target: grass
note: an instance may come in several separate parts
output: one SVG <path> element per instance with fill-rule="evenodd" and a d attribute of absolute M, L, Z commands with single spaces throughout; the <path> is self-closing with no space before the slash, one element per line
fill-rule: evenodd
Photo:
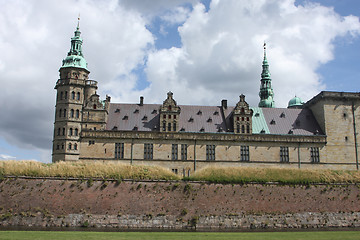
<path fill-rule="evenodd" d="M 46 164 L 34 161 L 0 161 L 0 180 L 2 176 L 26 176 L 37 177 L 90 178 L 113 179 L 122 180 L 122 179 L 145 180 L 180 180 L 181 178 L 165 168 L 152 166 L 134 166 L 116 163 L 90 162 L 61 162 L 50 164 Z M 213 183 L 245 183 L 254 182 L 258 183 L 277 182 L 287 184 L 300 184 L 323 183 L 327 184 L 334 183 L 360 183 L 360 171 L 328 170 L 283 169 L 281 168 L 256 168 L 234 167 L 209 167 L 198 171 L 190 177 L 184 178 L 182 180 L 201 181 L 205 181 Z"/>
<path fill-rule="evenodd" d="M 0 176 L 20 176 L 43 177 L 58 177 L 91 178 L 114 179 L 122 180 L 123 179 L 146 180 L 178 180 L 180 178 L 169 170 L 161 167 L 139 166 L 134 166 L 115 163 L 110 163 L 94 162 L 90 163 L 76 162 L 61 162 L 50 164 L 46 164 L 34 161 L 0 161 Z"/>
<path fill-rule="evenodd" d="M 300 184 L 323 183 L 360 183 L 360 171 L 320 170 L 287 169 L 277 168 L 256 168 L 234 167 L 220 168 L 222 167 L 208 167 L 197 172 L 186 180 L 202 181 L 206 181 L 214 183 L 242 183 L 255 182 L 259 183 L 272 182 L 277 182 L 287 184 Z"/>
<path fill-rule="evenodd" d="M 297 240 L 316 240 L 333 240 L 337 239 L 348 240 L 352 240 L 359 239 L 360 232 L 352 231 L 342 231 L 296 232 L 262 232 L 250 233 L 230 232 L 226 233 L 212 232 L 79 232 L 41 231 L 0 231 L 0 239 L 3 240 L 7 239 L 11 240 L 24 239 L 50 239 L 54 240 L 63 239 L 67 239 L 106 240 L 118 239 L 123 240 L 136 240 L 140 239 L 145 240 L 166 240 L 170 239 L 175 240 L 191 239 L 202 240 L 216 240 L 225 239 L 230 240 L 234 239 L 247 240 L 276 240 L 288 239 Z"/>

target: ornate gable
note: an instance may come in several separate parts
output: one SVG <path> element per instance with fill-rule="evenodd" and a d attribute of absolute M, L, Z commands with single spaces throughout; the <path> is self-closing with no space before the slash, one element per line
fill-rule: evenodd
<path fill-rule="evenodd" d="M 160 131 L 163 132 L 174 132 L 179 131 L 179 117 L 181 109 L 177 105 L 176 101 L 173 98 L 173 93 L 168 91 L 167 95 L 167 99 L 165 100 L 160 108 Z"/>
<path fill-rule="evenodd" d="M 249 104 L 245 101 L 245 96 L 241 93 L 239 102 L 236 105 L 233 112 L 233 119 L 234 133 L 239 134 L 251 134 L 252 132 L 252 118 L 253 112 L 254 111 L 249 108 Z"/>

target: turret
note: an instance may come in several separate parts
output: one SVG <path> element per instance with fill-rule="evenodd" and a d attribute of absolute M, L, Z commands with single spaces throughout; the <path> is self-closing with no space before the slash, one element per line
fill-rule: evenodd
<path fill-rule="evenodd" d="M 53 146 L 53 162 L 62 161 L 74 161 L 79 159 L 80 147 L 80 138 L 83 107 L 85 99 L 84 91 L 88 78 L 89 72 L 87 68 L 87 63 L 82 52 L 82 40 L 80 36 L 79 21 L 73 37 L 71 40 L 71 46 L 66 58 L 62 61 L 62 65 L 59 70 L 60 74 L 60 78 L 57 82 L 55 88 L 57 92 L 54 129 Z"/>
<path fill-rule="evenodd" d="M 273 108 L 275 107 L 275 103 L 273 99 L 274 93 L 271 84 L 271 78 L 269 68 L 269 66 L 266 55 L 266 43 L 264 43 L 264 58 L 262 66 L 261 80 L 260 93 L 259 91 L 260 101 L 258 105 L 260 107 Z"/>

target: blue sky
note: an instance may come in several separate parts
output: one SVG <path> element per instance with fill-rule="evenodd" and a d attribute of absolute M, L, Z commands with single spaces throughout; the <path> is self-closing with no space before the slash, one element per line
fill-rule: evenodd
<path fill-rule="evenodd" d="M 217 105 L 222 98 L 228 98 L 231 105 L 236 102 L 240 94 L 244 92 L 251 106 L 257 105 L 262 55 L 262 42 L 268 42 L 268 54 L 277 107 L 286 107 L 288 100 L 296 94 L 306 101 L 322 90 L 359 92 L 359 80 L 358 60 L 360 56 L 360 0 L 299 0 L 295 1 L 289 0 L 248 1 L 228 0 L 225 5 L 224 0 L 176 0 L 172 1 L 160 0 L 151 1 L 129 0 L 78 1 L 64 0 L 61 5 L 54 1 L 39 0 L 31 1 L 12 1 L 0 0 L 0 70 L 2 89 L 0 99 L 3 103 L 0 121 L 0 159 L 33 159 L 45 162 L 51 162 L 51 146 L 55 99 L 54 87 L 61 62 L 68 52 L 78 13 L 82 13 L 80 25 L 84 42 L 83 48 L 91 73 L 91 78 L 99 81 L 99 93 L 103 99 L 107 93 L 112 96 L 112 102 L 137 102 L 140 95 L 145 96 L 145 103 L 160 103 L 166 96 L 166 92 L 171 90 L 179 104 Z"/>

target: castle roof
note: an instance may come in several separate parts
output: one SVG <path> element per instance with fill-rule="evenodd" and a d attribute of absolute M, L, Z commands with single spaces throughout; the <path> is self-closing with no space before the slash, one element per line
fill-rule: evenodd
<path fill-rule="evenodd" d="M 255 134 L 307 135 L 322 134 L 322 132 L 312 113 L 309 109 L 268 108 L 253 107 L 252 128 L 252 133 Z M 220 133 L 233 132 L 232 120 L 231 120 L 234 107 L 208 106 L 184 105 L 178 105 L 181 110 L 179 117 L 179 132 Z M 132 104 L 110 103 L 109 113 L 106 130 L 131 131 L 159 131 L 159 111 L 162 104 Z"/>

